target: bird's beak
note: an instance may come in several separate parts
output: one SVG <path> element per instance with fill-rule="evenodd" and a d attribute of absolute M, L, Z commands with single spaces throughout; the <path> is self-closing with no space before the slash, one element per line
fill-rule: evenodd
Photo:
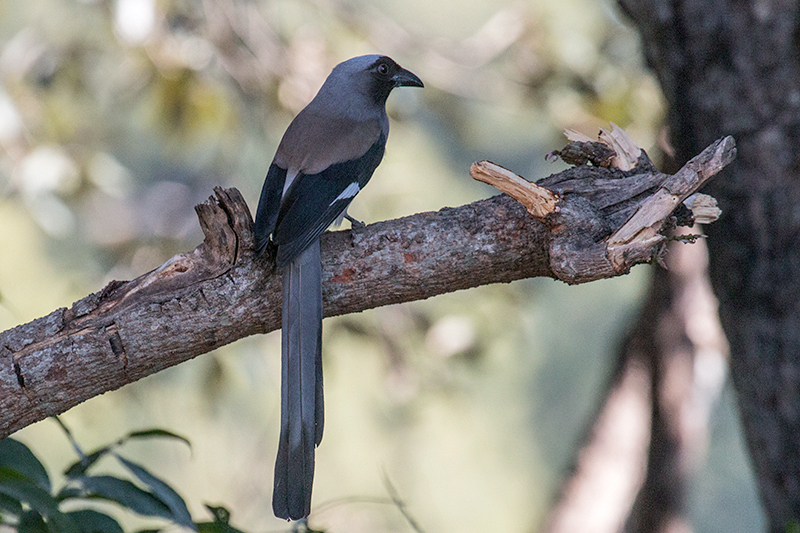
<path fill-rule="evenodd" d="M 423 82 L 415 74 L 405 69 L 401 68 L 392 78 L 395 87 L 407 86 L 416 87 L 424 87 Z"/>

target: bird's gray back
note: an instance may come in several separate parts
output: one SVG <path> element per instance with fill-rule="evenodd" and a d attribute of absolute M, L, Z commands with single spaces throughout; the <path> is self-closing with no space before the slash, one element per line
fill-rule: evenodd
<path fill-rule="evenodd" d="M 334 164 L 357 159 L 365 154 L 381 136 L 388 137 L 389 123 L 384 104 L 376 102 L 371 92 L 373 75 L 368 68 L 382 56 L 376 55 L 365 55 L 346 60 L 335 67 L 311 102 L 294 119 L 284 135 L 273 162 L 292 173 L 315 174 Z"/>
<path fill-rule="evenodd" d="M 384 137 L 388 136 L 388 120 L 384 113 L 364 120 L 359 120 L 325 113 L 309 105 L 292 122 L 284 135 L 273 162 L 290 173 L 315 174 L 335 164 L 357 159 L 364 155 L 384 132 Z"/>

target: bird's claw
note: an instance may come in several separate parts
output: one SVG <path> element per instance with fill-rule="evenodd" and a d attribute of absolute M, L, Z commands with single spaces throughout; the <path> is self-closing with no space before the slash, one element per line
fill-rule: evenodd
<path fill-rule="evenodd" d="M 348 214 L 345 214 L 344 217 L 346 219 L 351 223 L 351 227 L 354 229 L 362 229 L 366 227 L 366 224 L 354 218 Z"/>

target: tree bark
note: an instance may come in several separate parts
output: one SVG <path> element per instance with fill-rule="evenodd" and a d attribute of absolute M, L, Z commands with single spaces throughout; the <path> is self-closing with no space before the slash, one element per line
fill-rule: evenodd
<path fill-rule="evenodd" d="M 252 215 L 236 189 L 226 189 L 197 209 L 207 239 L 195 251 L 175 256 L 159 268 L 129 282 L 112 282 L 103 290 L 37 320 L 0 333 L 0 438 L 36 421 L 60 413 L 85 400 L 249 335 L 269 332 L 280 327 L 281 281 L 266 260 L 253 260 Z M 332 316 L 431 296 L 488 283 L 507 282 L 531 276 L 552 276 L 547 259 L 547 231 L 510 198 L 500 196 L 464 206 L 373 224 L 364 229 L 330 232 L 323 235 L 323 293 L 325 316 Z"/>
<path fill-rule="evenodd" d="M 634 264 L 658 257 L 666 238 L 658 231 L 674 226 L 673 209 L 736 156 L 732 137 L 717 140 L 674 175 L 659 174 L 645 156 L 633 170 L 579 166 L 548 178 L 557 200 L 540 224 L 518 203 L 504 195 L 462 206 L 373 224 L 363 229 L 327 233 L 322 236 L 323 262 L 323 296 L 325 316 L 356 312 L 384 305 L 416 300 L 480 285 L 543 275 L 573 283 L 625 274 Z M 27 324 L 0 333 L 0 439 L 29 424 L 64 411 L 85 400 L 248 335 L 267 332 L 280 327 L 280 277 L 272 273 L 268 261 L 253 258 L 252 217 L 239 191 L 216 189 L 216 196 L 196 208 L 206 240 L 192 252 L 176 255 L 159 268 L 129 282 L 112 282 L 102 291 Z M 582 183 L 594 181 L 607 185 L 598 192 Z"/>
<path fill-rule="evenodd" d="M 731 350 L 730 368 L 746 437 L 771 533 L 783 532 L 800 524 L 800 321 L 800 215 L 800 72 L 800 5 L 785 0 L 708 2 L 701 0 L 620 0 L 620 4 L 634 21 L 643 36 L 647 59 L 659 79 L 668 103 L 671 138 L 678 162 L 686 160 L 697 148 L 723 132 L 734 134 L 739 142 L 739 156 L 725 177 L 705 189 L 718 199 L 724 215 L 708 229 L 712 285 L 720 303 L 720 316 Z"/>

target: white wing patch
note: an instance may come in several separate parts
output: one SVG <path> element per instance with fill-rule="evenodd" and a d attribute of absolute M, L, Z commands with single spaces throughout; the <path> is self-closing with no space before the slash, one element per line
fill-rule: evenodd
<path fill-rule="evenodd" d="M 360 185 L 356 182 L 352 182 L 340 193 L 338 197 L 334 199 L 331 205 L 341 200 L 345 200 L 353 198 L 360 190 Z"/>
<path fill-rule="evenodd" d="M 298 171 L 294 170 L 290 170 L 292 171 L 288 171 L 286 176 L 282 193 L 282 198 L 283 198 L 291 185 L 294 181 L 298 174 Z"/>

